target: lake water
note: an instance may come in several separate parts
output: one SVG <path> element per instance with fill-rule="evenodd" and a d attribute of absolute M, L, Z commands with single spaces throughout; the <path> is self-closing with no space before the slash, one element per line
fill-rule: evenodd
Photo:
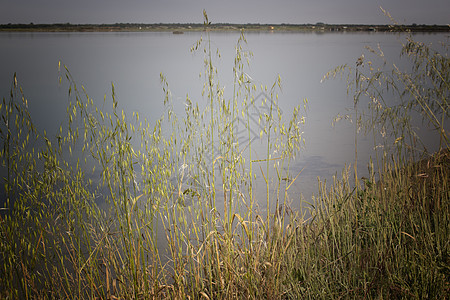
<path fill-rule="evenodd" d="M 67 85 L 58 83 L 58 61 L 66 65 L 78 84 L 83 85 L 91 98 L 101 105 L 105 94 L 110 98 L 113 81 L 120 109 L 124 109 L 129 117 L 134 110 L 153 123 L 163 114 L 163 101 L 164 95 L 160 81 L 160 73 L 164 74 L 170 86 L 175 110 L 183 111 L 186 95 L 199 103 L 206 101 L 201 95 L 203 80 L 198 74 L 203 71 L 203 53 L 190 53 L 189 48 L 202 36 L 199 32 L 181 34 L 148 32 L 144 33 L 0 33 L 0 97 L 9 97 L 14 71 L 28 99 L 29 110 L 38 128 L 43 129 L 51 136 L 64 121 L 68 95 Z M 325 73 L 341 64 L 354 65 L 366 46 L 377 48 L 379 44 L 389 61 L 397 61 L 405 35 L 382 33 L 265 33 L 246 33 L 248 44 L 244 47 L 254 53 L 248 73 L 256 84 L 271 85 L 280 74 L 282 81 L 282 91 L 279 95 L 279 106 L 284 114 L 290 114 L 293 108 L 307 98 L 308 104 L 304 129 L 305 146 L 292 165 L 293 176 L 304 168 L 296 183 L 294 192 L 301 193 L 308 199 L 317 189 L 317 176 L 329 180 L 333 174 L 340 173 L 345 165 L 354 161 L 354 125 L 347 122 L 342 122 L 333 127 L 331 122 L 338 113 L 345 114 L 347 109 L 353 107 L 353 98 L 347 95 L 345 80 L 320 81 Z M 221 58 L 215 58 L 221 84 L 225 87 L 225 97 L 231 97 L 233 86 L 232 78 L 235 47 L 240 33 L 219 33 L 211 32 L 211 46 L 220 50 Z M 362 138 L 359 143 L 359 163 L 361 175 L 367 173 L 366 163 L 373 147 L 371 138 Z M 448 38 L 446 34 L 415 34 L 415 39 L 436 45 Z M 406 66 L 404 61 L 399 61 L 400 66 Z"/>

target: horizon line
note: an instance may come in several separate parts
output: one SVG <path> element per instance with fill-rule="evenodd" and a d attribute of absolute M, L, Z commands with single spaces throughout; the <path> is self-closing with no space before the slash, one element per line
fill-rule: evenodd
<path fill-rule="evenodd" d="M 327 23 L 325 22 L 307 23 L 242 23 L 220 22 L 210 23 L 206 25 L 204 23 L 192 22 L 162 22 L 156 23 L 134 22 L 126 22 L 104 23 L 78 23 L 64 22 L 42 23 L 36 23 L 32 22 L 26 23 L 10 23 L 1 23 L 0 26 L 23 25 L 31 26 L 46 25 L 74 26 L 91 25 L 101 26 L 108 25 L 189 25 L 204 26 L 225 25 L 239 25 L 243 26 L 247 25 L 270 26 L 315 26 L 319 25 L 324 26 L 324 25 L 339 26 L 446 26 L 450 27 L 450 24 L 428 24 L 426 23 L 418 24 L 414 22 L 409 24 L 387 24 L 389 23 L 382 24 L 348 23 Z"/>

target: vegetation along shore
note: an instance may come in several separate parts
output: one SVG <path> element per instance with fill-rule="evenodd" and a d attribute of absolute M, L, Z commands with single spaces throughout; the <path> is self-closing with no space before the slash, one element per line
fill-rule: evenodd
<path fill-rule="evenodd" d="M 427 25 L 423 24 L 399 25 L 383 25 L 327 24 L 319 22 L 315 24 L 239 24 L 221 23 L 209 24 L 208 30 L 217 31 L 238 31 L 242 30 L 251 31 L 286 32 L 359 32 L 363 31 L 376 32 L 450 32 L 450 25 Z M 131 23 L 99 24 L 72 24 L 68 23 L 46 24 L 0 24 L 0 31 L 51 32 L 120 32 L 171 31 L 180 32 L 201 31 L 205 30 L 204 25 L 199 23 L 179 24 L 165 23 L 155 24 Z"/>
<path fill-rule="evenodd" d="M 350 65 L 339 66 L 325 75 L 325 79 L 347 78 L 349 95 L 353 100 L 355 163 L 358 155 L 357 138 L 361 129 L 371 134 L 378 152 L 367 163 L 369 177 L 360 179 L 356 166 L 346 167 L 329 182 L 319 179 L 319 189 L 310 200 L 294 195 L 305 211 L 290 210 L 292 184 L 301 179 L 301 174 L 292 174 L 290 165 L 303 144 L 304 108 L 302 103 L 283 118 L 275 104 L 259 116 L 251 116 L 248 108 L 261 91 L 247 77 L 249 57 L 244 31 L 237 36 L 233 73 L 233 86 L 225 93 L 217 78 L 217 56 L 209 30 L 322 30 L 371 30 L 428 29 L 448 31 L 448 26 L 396 26 L 273 25 L 227 25 L 210 25 L 205 12 L 205 25 L 153 25 L 133 24 L 97 25 L 2 25 L 1 30 L 34 31 L 75 31 L 202 30 L 202 37 L 191 49 L 203 55 L 204 102 L 197 104 L 187 97 L 185 111 L 178 115 L 174 112 L 168 80 L 161 74 L 165 116 L 153 123 L 141 119 L 136 111 L 131 117 L 119 110 L 114 85 L 111 86 L 111 97 L 98 107 L 82 85 L 78 84 L 64 64 L 60 65 L 60 82 L 68 83 L 67 119 L 54 138 L 34 128 L 22 86 L 14 74 L 11 87 L 0 105 L 0 156 L 4 204 L 0 211 L 0 298 L 5 299 L 450 299 L 450 191 L 448 138 L 450 63 L 446 50 L 440 52 L 408 36 L 400 55 L 411 62 L 413 71 L 404 71 L 387 62 L 381 49 L 370 49 Z M 422 145 L 411 124 L 412 117 L 420 118 L 438 134 L 433 155 Z M 236 133 L 239 128 L 252 140 L 250 118 L 258 118 L 264 155 L 255 157 L 251 143 L 236 143 Z M 282 84 L 280 76 L 274 83 L 262 88 L 268 103 L 275 103 Z M 264 199 L 255 199 L 255 176 L 263 179 Z M 99 200 L 107 204 L 100 209 Z M 97 181 L 88 174 L 97 174 Z M 448 40 L 442 46 L 448 50 Z"/>

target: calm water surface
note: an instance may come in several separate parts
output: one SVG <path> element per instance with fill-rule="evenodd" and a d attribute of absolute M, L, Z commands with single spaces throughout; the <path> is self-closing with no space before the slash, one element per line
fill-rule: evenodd
<path fill-rule="evenodd" d="M 165 75 L 169 83 L 175 110 L 183 112 L 186 95 L 198 102 L 206 101 L 201 95 L 203 80 L 198 74 L 203 71 L 203 56 L 201 52 L 192 53 L 188 50 L 200 37 L 201 33 L 186 33 L 182 35 L 149 32 L 151 33 L 0 33 L 0 97 L 8 97 L 14 72 L 24 90 L 32 116 L 38 128 L 47 130 L 50 135 L 64 122 L 68 95 L 67 84 L 58 85 L 58 60 L 67 66 L 77 83 L 85 87 L 90 97 L 101 104 L 105 95 L 110 98 L 112 81 L 115 86 L 119 107 L 125 110 L 129 117 L 134 110 L 152 123 L 163 114 L 163 94 L 160 82 L 160 72 Z M 364 51 L 365 46 L 376 48 L 380 46 L 388 59 L 398 61 L 403 35 L 382 33 L 330 34 L 306 33 L 246 33 L 248 44 L 244 47 L 254 53 L 248 73 L 257 85 L 271 85 L 279 74 L 282 78 L 283 88 L 279 96 L 279 106 L 285 115 L 290 115 L 293 108 L 307 98 L 309 103 L 304 130 L 306 145 L 292 165 L 293 174 L 304 168 L 295 188 L 307 198 L 317 190 L 317 175 L 328 180 L 334 174 L 340 172 L 346 163 L 352 163 L 354 159 L 354 128 L 352 124 L 343 122 L 332 128 L 332 120 L 339 113 L 346 113 L 346 109 L 352 107 L 354 101 L 346 93 L 345 81 L 335 80 L 321 83 L 321 79 L 326 72 L 341 64 L 353 64 Z M 232 79 L 235 48 L 239 33 L 211 33 L 212 46 L 219 49 L 222 58 L 215 60 L 221 84 L 225 87 L 225 96 L 230 98 L 233 90 Z M 361 174 L 367 173 L 366 163 L 371 152 L 373 142 L 368 138 L 361 138 L 359 154 Z M 446 34 L 418 34 L 415 39 L 435 44 L 447 38 Z M 399 66 L 407 66 L 401 60 Z"/>

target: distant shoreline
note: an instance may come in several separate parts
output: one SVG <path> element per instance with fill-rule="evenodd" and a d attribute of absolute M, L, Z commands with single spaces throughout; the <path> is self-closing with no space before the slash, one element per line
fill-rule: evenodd
<path fill-rule="evenodd" d="M 211 24 L 207 26 L 200 24 L 151 24 L 129 23 L 103 24 L 72 24 L 68 23 L 50 24 L 0 24 L 0 32 L 171 32 L 179 34 L 185 32 L 206 31 L 204 30 L 217 31 L 238 31 L 242 30 L 249 31 L 274 32 L 450 32 L 450 25 L 419 25 L 415 24 L 409 25 L 382 25 L 330 24 L 321 23 L 311 24 L 233 24 L 225 23 Z"/>

